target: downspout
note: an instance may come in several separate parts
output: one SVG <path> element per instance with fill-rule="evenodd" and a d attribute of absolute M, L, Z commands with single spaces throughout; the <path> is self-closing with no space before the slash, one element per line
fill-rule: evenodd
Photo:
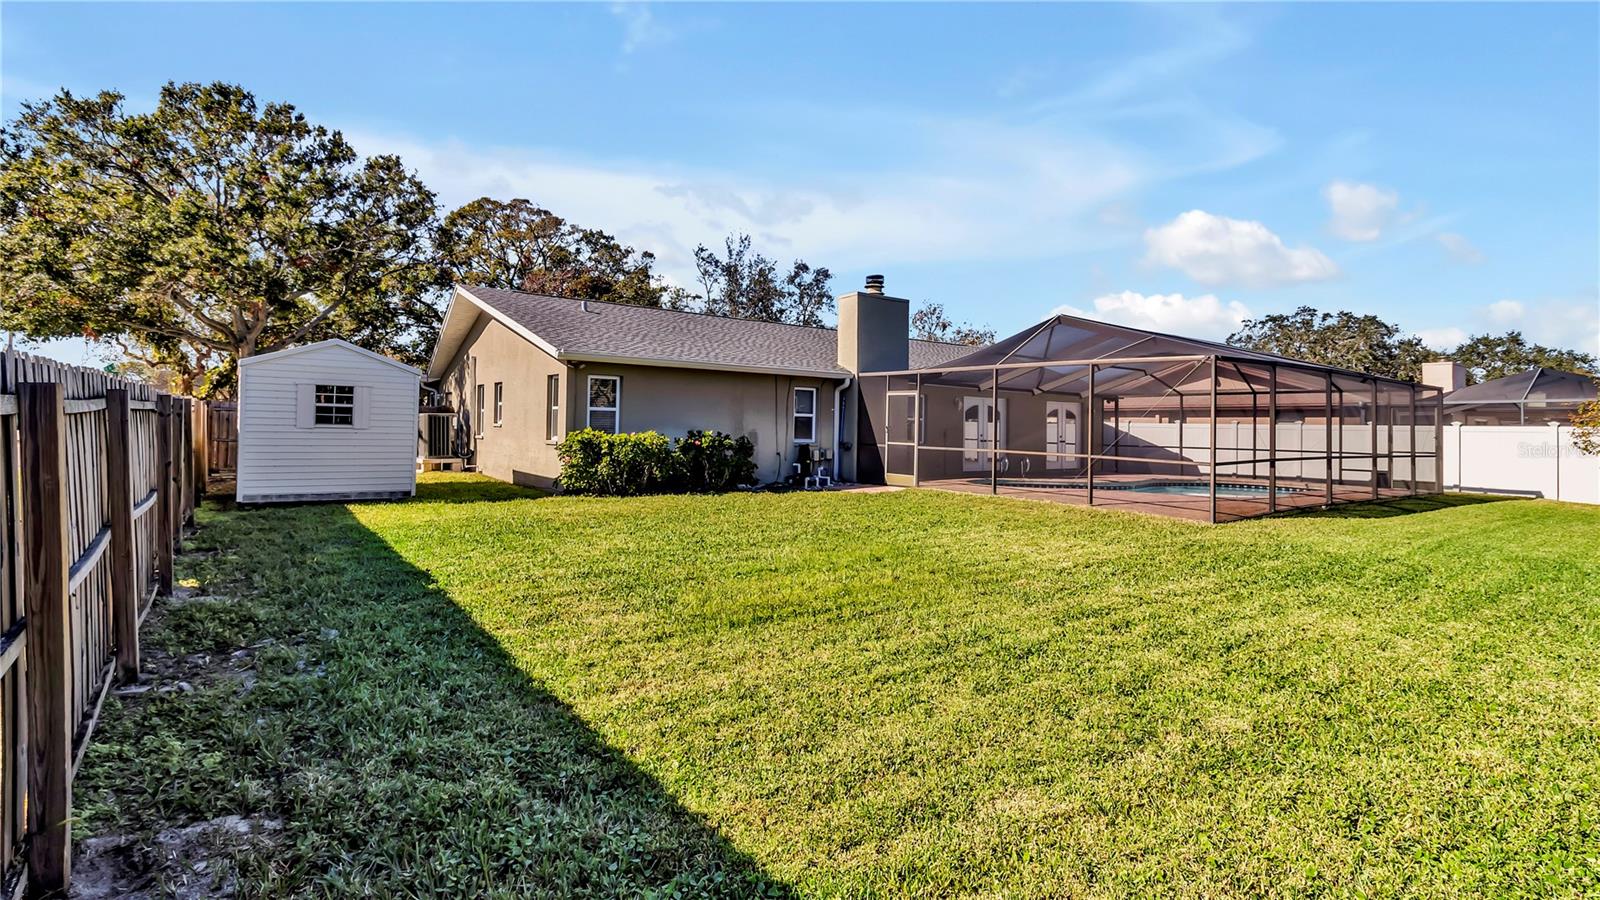
<path fill-rule="evenodd" d="M 853 376 L 847 376 L 838 386 L 835 391 L 834 403 L 835 421 L 833 429 L 832 452 L 832 476 L 835 481 L 842 481 L 842 461 L 840 457 L 840 437 L 843 430 L 845 417 L 842 402 L 843 393 L 854 381 Z"/>

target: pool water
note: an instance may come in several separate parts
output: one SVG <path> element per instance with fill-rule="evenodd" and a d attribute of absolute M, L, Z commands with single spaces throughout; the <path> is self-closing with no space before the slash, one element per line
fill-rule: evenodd
<path fill-rule="evenodd" d="M 1097 482 L 1095 486 L 1096 491 L 1121 491 L 1176 496 L 1210 497 L 1209 482 L 1199 481 Z M 1252 498 L 1266 498 L 1269 494 L 1268 488 L 1263 485 L 1218 482 L 1217 487 L 1217 496 L 1247 499 Z M 1068 489 L 1087 490 L 1087 483 L 1082 481 L 1029 481 L 1014 479 L 1000 479 L 998 485 L 1005 487 L 1040 489 Z M 1279 487 L 1276 492 L 1280 496 L 1302 493 L 1304 489 Z M 974 483 L 988 484 L 988 479 L 973 479 Z"/>
<path fill-rule="evenodd" d="M 1205 483 L 1164 483 L 1160 484 L 1139 484 L 1128 488 L 1132 492 L 1171 495 L 1210 497 L 1209 485 Z M 1266 498 L 1270 491 L 1264 486 L 1241 484 L 1223 484 L 1219 483 L 1217 487 L 1217 496 L 1222 496 L 1246 498 L 1255 497 Z M 1277 491 L 1278 495 L 1298 493 L 1296 489 L 1279 487 Z"/>

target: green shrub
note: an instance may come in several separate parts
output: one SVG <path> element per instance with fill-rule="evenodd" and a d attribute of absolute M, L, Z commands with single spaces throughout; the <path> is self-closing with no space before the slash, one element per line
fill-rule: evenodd
<path fill-rule="evenodd" d="M 659 492 L 675 481 L 674 474 L 676 468 L 671 441 L 656 431 L 615 435 L 589 429 L 568 434 L 558 447 L 558 456 L 562 463 L 561 486 L 569 493 L 622 496 Z"/>
<path fill-rule="evenodd" d="M 735 438 L 723 433 L 714 431 L 692 431 L 678 441 L 676 451 L 678 458 L 682 490 L 693 492 L 720 492 L 755 483 L 757 466 L 754 461 L 754 445 L 749 438 L 742 436 Z"/>
<path fill-rule="evenodd" d="M 568 434 L 558 447 L 558 456 L 562 464 L 560 484 L 567 493 L 620 496 L 668 492 L 716 492 L 755 482 L 754 444 L 746 437 L 735 438 L 719 432 L 692 431 L 675 444 L 657 431 L 615 435 L 589 429 Z"/>

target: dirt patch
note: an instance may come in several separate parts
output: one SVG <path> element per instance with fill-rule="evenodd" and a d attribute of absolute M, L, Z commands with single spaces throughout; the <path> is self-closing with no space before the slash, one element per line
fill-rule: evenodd
<path fill-rule="evenodd" d="M 206 898 L 235 896 L 237 884 L 231 859 L 242 853 L 270 853 L 283 825 L 277 819 L 230 815 L 188 824 L 174 823 L 154 833 L 102 834 L 78 842 L 74 848 L 73 873 L 69 897 L 84 900 L 103 898 Z M 264 641 L 234 650 L 177 655 L 149 647 L 142 654 L 140 679 L 136 683 L 119 685 L 112 690 L 125 704 L 135 707 L 157 696 L 193 692 L 197 687 L 229 682 L 242 694 L 256 685 L 256 656 L 275 642 Z M 159 600 L 146 623 L 147 628 L 186 604 L 230 601 L 229 597 L 178 587 L 171 597 Z"/>
<path fill-rule="evenodd" d="M 181 898 L 185 900 L 235 896 L 237 885 L 229 858 L 239 852 L 268 853 L 283 825 L 280 821 L 232 815 L 164 830 L 148 838 L 130 835 L 104 835 L 80 842 L 76 848 L 70 898 L 77 900 L 101 900 L 105 898 Z"/>

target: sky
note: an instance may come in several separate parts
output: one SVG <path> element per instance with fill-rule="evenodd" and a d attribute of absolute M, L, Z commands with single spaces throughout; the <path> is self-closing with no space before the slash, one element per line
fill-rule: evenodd
<path fill-rule="evenodd" d="M 9 121 L 27 99 L 114 89 L 145 110 L 165 81 L 232 81 L 343 132 L 362 153 L 398 153 L 452 208 L 480 196 L 522 197 L 656 254 L 667 278 L 693 286 L 692 249 L 746 231 L 767 255 L 829 267 L 841 293 L 882 272 L 891 295 L 944 304 L 950 317 L 1013 333 L 1058 310 L 1201 337 L 1224 337 L 1244 319 L 1306 306 L 1375 314 L 1443 349 L 1471 334 L 1519 329 L 1535 340 L 1600 353 L 1600 4 L 1193 5 L 361 4 L 71 5 L 0 3 L 0 111 Z M 71 342 L 46 348 L 68 357 L 82 351 Z"/>

